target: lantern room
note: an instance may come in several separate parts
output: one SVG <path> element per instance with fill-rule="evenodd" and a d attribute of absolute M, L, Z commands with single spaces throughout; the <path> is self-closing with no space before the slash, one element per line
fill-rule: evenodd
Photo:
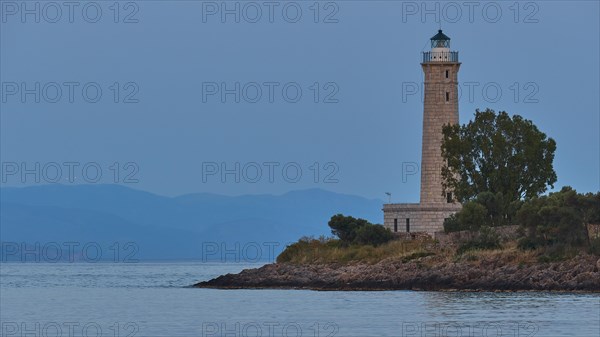
<path fill-rule="evenodd" d="M 434 62 L 458 62 L 458 52 L 454 51 L 450 51 L 450 38 L 442 32 L 441 28 L 436 35 L 431 38 L 431 51 L 423 53 L 423 63 Z"/>

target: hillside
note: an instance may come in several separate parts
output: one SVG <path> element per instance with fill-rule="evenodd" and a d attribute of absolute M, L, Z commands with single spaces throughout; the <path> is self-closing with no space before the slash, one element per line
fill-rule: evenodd
<path fill-rule="evenodd" d="M 293 242 L 300 236 L 330 234 L 321 224 L 328 220 L 331 214 L 349 212 L 376 222 L 380 221 L 382 201 L 335 193 L 317 189 L 294 191 L 281 195 L 260 195 L 226 196 L 202 193 L 185 195 L 177 197 L 166 197 L 117 185 L 44 185 L 24 188 L 0 188 L 0 236 L 2 242 L 36 243 L 76 241 L 83 243 L 93 241 L 107 247 L 113 242 L 135 242 L 139 248 L 137 255 L 140 259 L 200 259 L 207 256 L 202 251 L 202 244 L 214 242 L 232 249 L 238 242 L 242 248 L 247 244 L 277 243 L 280 252 L 288 242 Z M 219 255 L 210 257 L 220 259 Z"/>

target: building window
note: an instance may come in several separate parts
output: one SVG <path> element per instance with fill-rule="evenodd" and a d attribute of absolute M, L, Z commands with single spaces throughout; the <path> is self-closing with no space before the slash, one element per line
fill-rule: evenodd
<path fill-rule="evenodd" d="M 449 96 L 450 96 L 448 91 L 447 93 L 446 91 L 446 99 L 447 103 L 449 100 Z"/>
<path fill-rule="evenodd" d="M 448 203 L 452 203 L 452 193 L 448 193 L 446 194 L 447 202 Z"/>
<path fill-rule="evenodd" d="M 445 77 L 448 78 L 449 78 L 449 70 L 446 70 L 445 73 Z"/>
<path fill-rule="evenodd" d="M 408 218 L 406 218 L 406 231 L 407 233 L 410 232 L 410 219 Z"/>
<path fill-rule="evenodd" d="M 398 232 L 398 220 L 396 217 L 394 220 L 394 232 Z"/>

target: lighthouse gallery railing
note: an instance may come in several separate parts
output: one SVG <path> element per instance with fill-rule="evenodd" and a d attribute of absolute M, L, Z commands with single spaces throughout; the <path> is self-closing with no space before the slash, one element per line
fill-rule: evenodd
<path fill-rule="evenodd" d="M 428 51 L 430 52 L 423 52 L 423 62 L 458 62 L 458 52 L 456 51 L 444 52 L 434 52 Z"/>

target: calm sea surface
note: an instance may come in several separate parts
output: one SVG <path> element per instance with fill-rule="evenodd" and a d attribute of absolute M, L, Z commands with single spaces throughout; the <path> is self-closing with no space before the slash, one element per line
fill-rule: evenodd
<path fill-rule="evenodd" d="M 592 294 L 509 293 L 448 293 L 401 291 L 377 292 L 333 292 L 274 290 L 226 290 L 194 289 L 185 287 L 221 274 L 258 266 L 253 264 L 183 262 L 126 264 L 92 263 L 37 264 L 33 263 L 1 263 L 0 268 L 0 316 L 1 336 L 311 336 L 600 336 L 600 296 Z"/>

